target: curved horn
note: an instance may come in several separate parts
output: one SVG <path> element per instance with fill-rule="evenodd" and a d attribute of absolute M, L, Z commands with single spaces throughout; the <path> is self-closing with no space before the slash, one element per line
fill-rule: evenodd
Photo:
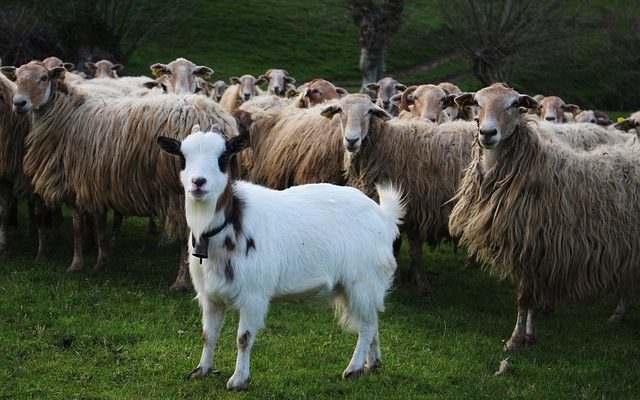
<path fill-rule="evenodd" d="M 412 94 L 418 87 L 414 85 L 409 87 L 402 93 L 401 100 L 401 109 L 402 109 L 406 111 L 410 111 L 409 107 L 408 96 Z"/>

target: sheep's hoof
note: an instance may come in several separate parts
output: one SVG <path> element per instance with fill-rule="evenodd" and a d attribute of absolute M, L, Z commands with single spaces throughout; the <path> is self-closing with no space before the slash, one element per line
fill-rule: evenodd
<path fill-rule="evenodd" d="M 475 257 L 469 257 L 466 261 L 464 265 L 464 268 L 467 269 L 477 269 L 480 267 L 480 263 L 478 261 Z"/>
<path fill-rule="evenodd" d="M 363 369 L 351 370 L 348 368 L 343 372 L 342 377 L 344 379 L 357 379 L 364 371 Z"/>
<path fill-rule="evenodd" d="M 71 265 L 67 270 L 67 272 L 75 272 L 80 271 L 83 267 L 83 263 L 80 261 L 74 260 Z"/>
<path fill-rule="evenodd" d="M 188 292 L 193 290 L 193 285 L 189 282 L 181 281 L 177 281 L 171 285 L 170 290 L 180 292 Z"/>
<path fill-rule="evenodd" d="M 106 271 L 106 269 L 107 261 L 103 258 L 98 258 L 98 260 L 97 260 L 93 270 L 94 272 L 99 273 Z"/>
<path fill-rule="evenodd" d="M 372 364 L 369 364 L 365 365 L 365 372 L 368 373 L 372 373 L 376 371 L 382 367 L 382 363 L 380 359 L 376 359 Z"/>
<path fill-rule="evenodd" d="M 248 386 L 250 379 L 248 376 L 245 380 L 245 378 L 239 377 L 234 374 L 228 381 L 226 387 L 228 391 L 235 390 L 235 391 L 239 391 L 246 390 Z"/>
<path fill-rule="evenodd" d="M 525 340 L 525 345 L 528 346 L 533 345 L 537 343 L 537 336 L 535 335 L 526 335 Z"/>
<path fill-rule="evenodd" d="M 210 369 L 205 372 L 203 372 L 202 368 L 203 367 L 199 366 L 193 370 L 186 378 L 188 380 L 192 380 L 201 378 L 205 377 L 210 374 L 211 370 L 212 369 Z"/>
<path fill-rule="evenodd" d="M 511 337 L 506 343 L 504 349 L 506 351 L 511 351 L 509 352 L 517 351 L 523 348 L 525 343 L 525 341 L 523 337 Z"/>
<path fill-rule="evenodd" d="M 38 251 L 37 256 L 36 254 L 35 261 L 38 262 L 43 262 L 48 261 L 49 255 L 48 257 L 48 252 L 44 251 Z"/>
<path fill-rule="evenodd" d="M 620 315 L 616 313 L 617 314 L 613 314 L 607 321 L 607 324 L 614 325 L 620 324 L 625 320 L 625 316 L 624 315 Z"/>
<path fill-rule="evenodd" d="M 5 252 L 7 247 L 6 248 L 6 243 L 0 243 L 0 253 Z"/>

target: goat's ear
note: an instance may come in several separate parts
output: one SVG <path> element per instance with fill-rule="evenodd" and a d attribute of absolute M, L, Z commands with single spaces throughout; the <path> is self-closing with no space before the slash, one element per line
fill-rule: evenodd
<path fill-rule="evenodd" d="M 287 76 L 284 78 L 284 82 L 286 83 L 293 84 L 296 82 L 295 78 L 291 77 L 292 76 Z M 288 73 L 286 74 L 288 75 Z"/>
<path fill-rule="evenodd" d="M 384 121 L 388 121 L 393 118 L 392 117 L 388 112 L 377 106 L 374 106 L 373 110 L 372 111 L 372 115 L 376 116 Z"/>
<path fill-rule="evenodd" d="M 15 81 L 16 79 L 16 67 L 14 66 L 2 66 L 4 67 L 0 67 L 0 72 L 6 76 L 9 80 Z"/>
<path fill-rule="evenodd" d="M 339 96 L 341 98 L 349 94 L 349 92 L 345 89 L 341 87 L 336 87 L 335 89 Z"/>
<path fill-rule="evenodd" d="M 175 139 L 167 137 L 161 136 L 157 138 L 157 143 L 161 148 L 162 150 L 171 155 L 183 157 L 181 150 L 181 142 Z"/>
<path fill-rule="evenodd" d="M 259 76 L 255 83 L 255 85 L 261 85 L 265 83 L 269 82 L 269 80 L 268 76 L 264 75 L 260 75 L 262 76 Z"/>
<path fill-rule="evenodd" d="M 574 104 L 565 104 L 564 109 L 569 112 L 571 112 L 574 116 L 575 117 L 578 113 L 582 112 L 581 111 L 580 107 Z"/>
<path fill-rule="evenodd" d="M 477 105 L 477 101 L 475 99 L 475 93 L 471 92 L 469 93 L 464 93 L 455 97 L 454 102 L 459 106 L 461 107 Z"/>
<path fill-rule="evenodd" d="M 151 64 L 150 69 L 155 77 L 159 77 L 164 75 L 166 74 L 168 70 L 168 66 L 164 64 L 158 63 L 156 63 L 152 65 Z"/>
<path fill-rule="evenodd" d="M 539 103 L 529 95 L 520 95 L 518 101 L 518 103 L 520 107 L 524 107 L 528 109 L 534 109 L 538 107 Z"/>
<path fill-rule="evenodd" d="M 197 66 L 193 73 L 194 76 L 197 76 L 205 79 L 210 77 L 214 72 L 215 71 L 206 66 Z"/>
<path fill-rule="evenodd" d="M 121 73 L 124 69 L 124 65 L 120 64 L 114 64 L 111 68 L 111 70 L 115 71 L 117 73 Z"/>
<path fill-rule="evenodd" d="M 249 145 L 249 137 L 247 133 L 242 133 L 238 135 L 231 138 L 226 141 L 226 152 L 230 155 L 235 154 L 248 147 Z"/>
<path fill-rule="evenodd" d="M 638 122 L 632 119 L 628 118 L 618 122 L 614 125 L 614 128 L 620 130 L 625 131 L 625 132 L 638 127 L 639 126 L 640 126 Z"/>
<path fill-rule="evenodd" d="M 74 70 L 75 68 L 75 64 L 68 62 L 64 62 L 62 65 L 66 70 L 70 72 Z"/>
<path fill-rule="evenodd" d="M 459 95 L 455 94 L 447 94 L 443 99 L 443 105 L 445 108 L 450 106 L 454 106 L 456 105 L 455 100 L 455 98 Z"/>
<path fill-rule="evenodd" d="M 397 91 L 402 91 L 406 90 L 407 87 L 405 85 L 401 84 L 396 84 L 395 88 L 396 88 Z"/>
<path fill-rule="evenodd" d="M 94 73 L 96 71 L 96 67 L 94 63 L 92 62 L 85 62 L 85 67 L 92 73 Z"/>
<path fill-rule="evenodd" d="M 340 107 L 337 105 L 332 105 L 323 109 L 320 114 L 326 118 L 331 119 L 332 119 L 335 114 L 341 112 Z"/>
<path fill-rule="evenodd" d="M 50 80 L 62 80 L 64 77 L 67 70 L 63 67 L 56 67 L 54 68 L 49 70 L 48 74 Z"/>
<path fill-rule="evenodd" d="M 377 92 L 379 89 L 379 85 L 376 83 L 369 83 L 365 85 L 365 87 L 366 89 L 373 92 Z"/>
<path fill-rule="evenodd" d="M 234 77 L 229 78 L 229 82 L 232 84 L 240 84 L 241 82 L 239 78 L 234 76 Z"/>

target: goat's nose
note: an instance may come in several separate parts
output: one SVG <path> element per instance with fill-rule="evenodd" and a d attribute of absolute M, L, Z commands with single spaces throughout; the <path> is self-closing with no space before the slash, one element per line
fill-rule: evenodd
<path fill-rule="evenodd" d="M 556 119 L 556 118 L 552 116 L 550 117 L 549 117 L 544 118 L 548 121 L 555 121 Z"/>
<path fill-rule="evenodd" d="M 245 100 L 249 100 L 251 96 L 251 93 L 244 93 L 244 98 Z"/>
<path fill-rule="evenodd" d="M 497 133 L 497 129 L 495 128 L 491 129 L 482 129 L 480 130 L 480 134 L 486 137 L 492 137 L 496 135 Z"/>
<path fill-rule="evenodd" d="M 24 107 L 27 103 L 27 101 L 25 100 L 14 100 L 13 103 L 15 107 L 19 108 Z"/>
<path fill-rule="evenodd" d="M 192 183 L 194 183 L 196 187 L 200 188 L 201 187 L 206 183 L 206 179 L 203 177 L 195 177 L 197 178 L 192 178 Z"/>

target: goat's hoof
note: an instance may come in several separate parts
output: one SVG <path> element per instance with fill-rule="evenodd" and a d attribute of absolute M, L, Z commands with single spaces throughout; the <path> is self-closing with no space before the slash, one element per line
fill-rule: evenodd
<path fill-rule="evenodd" d="M 205 377 L 210 374 L 211 370 L 211 369 L 204 371 L 203 370 L 201 366 L 199 366 L 193 370 L 186 378 L 186 380 L 192 380 L 201 378 Z"/>
<path fill-rule="evenodd" d="M 373 363 L 365 365 L 365 372 L 368 373 L 372 373 L 376 371 L 382 367 L 382 363 L 380 359 L 376 359 Z"/>
<path fill-rule="evenodd" d="M 249 377 L 245 378 L 238 376 L 234 374 L 228 381 L 226 387 L 228 391 L 235 390 L 235 391 L 239 391 L 246 390 L 248 386 L 250 379 Z"/>
<path fill-rule="evenodd" d="M 348 368 L 343 372 L 342 377 L 344 379 L 356 379 L 361 376 L 364 370 L 362 369 L 351 370 Z"/>
<path fill-rule="evenodd" d="M 83 263 L 79 261 L 73 261 L 71 265 L 67 270 L 67 272 L 71 272 L 69 273 L 80 271 L 82 268 L 83 270 Z"/>
<path fill-rule="evenodd" d="M 517 351 L 523 348 L 525 343 L 525 342 L 524 338 L 520 337 L 511 337 L 506 343 L 504 349 L 505 351 L 509 351 L 512 352 Z"/>

